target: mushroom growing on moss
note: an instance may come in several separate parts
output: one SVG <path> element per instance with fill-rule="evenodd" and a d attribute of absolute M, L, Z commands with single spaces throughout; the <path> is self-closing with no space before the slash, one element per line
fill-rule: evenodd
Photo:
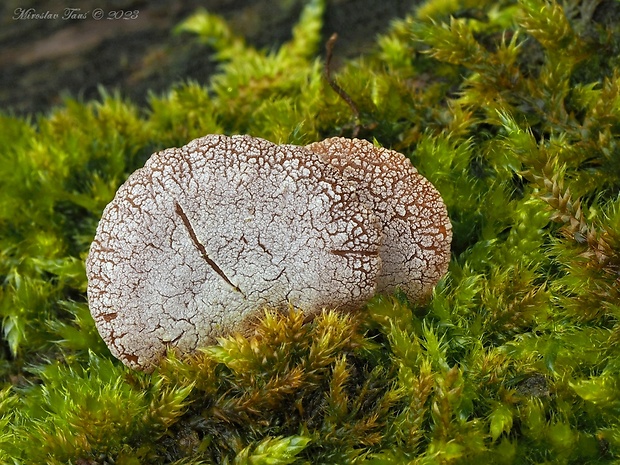
<path fill-rule="evenodd" d="M 380 219 L 385 237 L 379 251 L 383 266 L 378 277 L 377 292 L 390 293 L 400 288 L 413 301 L 419 302 L 425 300 L 439 280 L 446 272 L 449 264 L 452 229 L 445 205 L 439 193 L 427 179 L 420 175 L 405 156 L 395 151 L 376 147 L 368 141 L 335 137 L 305 146 L 321 156 L 324 161 L 338 170 L 345 180 L 354 184 L 361 197 Z"/>
<path fill-rule="evenodd" d="M 170 347 L 184 353 L 214 342 L 217 337 L 236 331 L 246 332 L 265 307 L 281 309 L 294 304 L 311 316 L 325 308 L 358 309 L 375 293 L 401 289 L 414 301 L 424 300 L 447 269 L 450 256 L 451 225 L 439 193 L 402 154 L 355 139 L 333 138 L 304 147 L 274 144 L 254 137 L 213 135 L 194 140 L 180 149 L 172 148 L 154 154 L 145 165 L 130 176 L 104 211 L 86 262 L 89 304 L 98 329 L 114 355 L 132 368 L 151 370 Z"/>
<path fill-rule="evenodd" d="M 383 237 L 379 220 L 335 168 L 321 161 L 320 156 L 303 147 L 274 144 L 254 137 L 210 135 L 193 141 L 180 149 L 174 148 L 156 153 L 120 187 L 113 201 L 105 208 L 86 262 L 89 304 L 99 332 L 115 356 L 131 367 L 150 371 L 170 347 L 185 353 L 214 342 L 218 336 L 244 329 L 265 307 L 280 308 L 293 304 L 311 315 L 325 308 L 357 309 L 374 294 L 381 261 L 377 253 Z"/>

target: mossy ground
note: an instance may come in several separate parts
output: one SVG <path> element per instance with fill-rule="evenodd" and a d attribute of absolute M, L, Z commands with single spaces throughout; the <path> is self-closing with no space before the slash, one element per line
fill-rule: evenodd
<path fill-rule="evenodd" d="M 620 4 L 614 0 L 520 1 L 429 0 L 379 38 L 374 53 L 346 63 L 335 77 L 360 109 L 358 119 L 326 83 L 318 57 L 323 1 L 309 1 L 289 43 L 270 53 L 250 48 L 216 17 L 200 12 L 181 25 L 213 48 L 222 68 L 208 84 L 180 83 L 164 96 L 153 96 L 147 109 L 104 93 L 98 102 L 69 101 L 48 115 L 27 119 L 0 115 L 0 255 L 2 338 L 0 349 L 0 462 L 77 464 L 202 463 L 269 464 L 618 463 L 620 452 Z M 447 204 L 454 228 L 453 254 L 449 272 L 425 306 L 407 302 L 400 296 L 378 296 L 358 315 L 329 312 L 305 325 L 301 314 L 267 315 L 254 338 L 231 337 L 182 361 L 172 355 L 154 375 L 133 372 L 111 357 L 96 331 L 86 303 L 84 259 L 103 208 L 126 177 L 158 149 L 179 145 L 208 133 L 246 133 L 274 141 L 305 144 L 332 135 L 350 135 L 356 129 L 361 136 L 409 155 L 420 172 L 435 184 Z"/>

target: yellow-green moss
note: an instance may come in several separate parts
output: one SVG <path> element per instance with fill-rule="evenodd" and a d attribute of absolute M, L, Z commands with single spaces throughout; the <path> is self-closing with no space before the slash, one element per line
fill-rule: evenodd
<path fill-rule="evenodd" d="M 67 101 L 53 112 L 27 120 L 0 115 L 0 315 L 3 319 L 0 352 L 0 463 L 136 463 L 333 464 L 616 463 L 620 458 L 620 30 L 620 5 L 612 0 L 429 1 L 392 26 L 369 55 L 346 62 L 334 77 L 359 107 L 362 136 L 405 153 L 442 194 L 454 225 L 453 260 L 427 307 L 415 307 L 398 296 L 377 296 L 360 314 L 345 316 L 329 312 L 305 325 L 299 310 L 283 316 L 268 313 L 254 338 L 231 337 L 183 361 L 172 356 L 152 376 L 132 372 L 111 357 L 96 331 L 86 303 L 83 261 L 102 210 L 123 180 L 155 151 L 209 133 L 247 133 L 277 142 L 307 143 L 332 135 L 349 135 L 357 121 L 348 105 L 323 80 L 320 53 L 323 0 L 309 1 L 290 41 L 275 52 L 256 51 L 234 35 L 222 20 L 201 11 L 178 27 L 179 33 L 195 33 L 221 61 L 220 71 L 207 83 L 181 83 L 143 109 L 104 91 L 98 102 Z"/>

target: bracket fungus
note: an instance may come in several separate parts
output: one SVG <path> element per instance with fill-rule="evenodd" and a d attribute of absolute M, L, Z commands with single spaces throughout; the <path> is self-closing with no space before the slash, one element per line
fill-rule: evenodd
<path fill-rule="evenodd" d="M 376 291 L 389 292 L 398 287 L 415 299 L 427 294 L 447 269 L 451 236 L 450 223 L 438 192 L 415 169 L 401 153 L 375 148 L 366 141 L 335 138 L 307 146 L 279 145 L 254 137 L 212 135 L 194 140 L 183 147 L 159 151 L 127 179 L 103 213 L 86 262 L 89 305 L 99 332 L 115 356 L 132 368 L 151 371 L 170 347 L 184 353 L 215 342 L 217 337 L 237 331 L 246 332 L 265 307 L 282 309 L 294 304 L 311 316 L 324 308 L 359 309 Z"/>

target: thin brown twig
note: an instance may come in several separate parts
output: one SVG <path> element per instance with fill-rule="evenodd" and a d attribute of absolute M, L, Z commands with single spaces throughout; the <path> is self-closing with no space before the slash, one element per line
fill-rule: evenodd
<path fill-rule="evenodd" d="M 360 128 L 360 114 L 357 106 L 353 100 L 344 89 L 339 86 L 333 78 L 331 74 L 331 63 L 333 55 L 333 49 L 338 37 L 337 33 L 333 33 L 326 43 L 326 57 L 324 70 L 325 78 L 330 86 L 349 106 L 354 116 L 356 123 L 355 127 L 353 130 L 353 138 L 358 135 Z"/>

